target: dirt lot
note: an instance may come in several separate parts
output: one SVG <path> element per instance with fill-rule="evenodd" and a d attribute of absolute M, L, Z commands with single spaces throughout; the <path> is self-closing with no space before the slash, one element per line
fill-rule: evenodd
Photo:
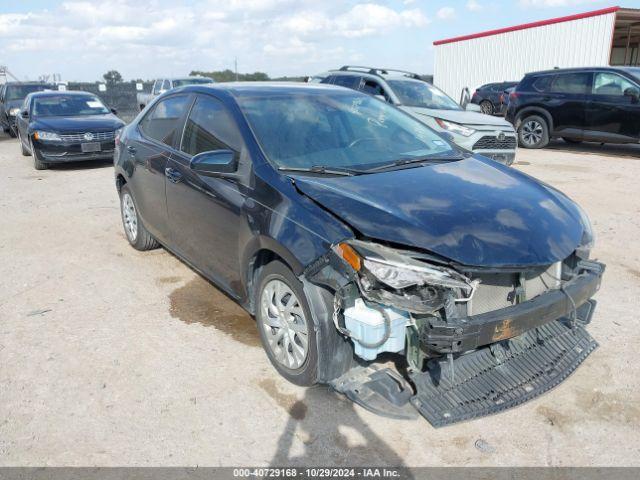
<path fill-rule="evenodd" d="M 122 231 L 110 164 L 83 164 L 36 172 L 29 158 L 21 157 L 16 141 L 0 136 L 0 385 L 0 465 L 266 465 L 270 464 L 441 465 L 640 465 L 640 339 L 637 316 L 640 281 L 640 150 L 614 147 L 604 156 L 599 147 L 566 147 L 561 142 L 544 151 L 520 151 L 516 167 L 562 189 L 587 209 L 598 235 L 595 256 L 609 265 L 590 332 L 602 344 L 568 380 L 542 397 L 506 413 L 437 430 L 424 420 L 398 421 L 377 417 L 321 387 L 302 389 L 287 383 L 274 372 L 260 346 L 252 318 L 165 250 L 141 253 L 129 248 Z"/>

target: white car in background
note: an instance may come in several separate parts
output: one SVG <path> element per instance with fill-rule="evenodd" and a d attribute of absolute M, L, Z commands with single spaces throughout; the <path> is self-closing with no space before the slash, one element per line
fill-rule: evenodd
<path fill-rule="evenodd" d="M 480 107 L 471 103 L 464 109 L 446 94 L 423 79 L 417 74 L 398 70 L 351 66 L 345 66 L 338 69 L 313 76 L 309 81 L 337 85 L 357 90 L 379 97 L 405 111 L 433 129 L 443 134 L 456 144 L 465 149 L 508 165 L 514 162 L 517 142 L 516 133 L 513 126 L 504 119 L 480 113 Z"/>

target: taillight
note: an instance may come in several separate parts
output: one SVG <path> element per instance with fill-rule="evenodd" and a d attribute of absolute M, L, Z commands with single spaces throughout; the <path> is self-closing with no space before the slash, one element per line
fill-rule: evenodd
<path fill-rule="evenodd" d="M 509 99 L 510 101 L 514 100 L 518 98 L 518 93 L 514 91 L 509 94 Z"/>

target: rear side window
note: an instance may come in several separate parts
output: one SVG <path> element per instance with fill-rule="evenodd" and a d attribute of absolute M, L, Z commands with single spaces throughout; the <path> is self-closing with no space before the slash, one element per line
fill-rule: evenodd
<path fill-rule="evenodd" d="M 184 95 L 170 97 L 158 102 L 148 114 L 140 122 L 139 126 L 144 135 L 159 142 L 172 146 L 174 142 L 176 131 L 179 128 L 180 120 L 189 104 L 189 96 Z"/>
<path fill-rule="evenodd" d="M 335 76 L 333 80 L 333 84 L 341 86 L 352 89 L 358 89 L 361 82 L 361 77 L 358 76 L 341 75 Z"/>
<path fill-rule="evenodd" d="M 546 75 L 541 77 L 535 78 L 531 84 L 533 90 L 540 92 L 545 92 L 549 91 L 554 76 L 550 75 Z"/>
<path fill-rule="evenodd" d="M 194 155 L 204 152 L 229 149 L 240 152 L 241 136 L 234 119 L 221 102 L 211 97 L 199 95 L 187 119 L 181 144 L 181 150 L 190 155 Z"/>
<path fill-rule="evenodd" d="M 551 86 L 551 92 L 555 93 L 576 94 L 582 94 L 587 93 L 590 81 L 590 73 L 569 73 L 565 74 L 558 74 Z"/>

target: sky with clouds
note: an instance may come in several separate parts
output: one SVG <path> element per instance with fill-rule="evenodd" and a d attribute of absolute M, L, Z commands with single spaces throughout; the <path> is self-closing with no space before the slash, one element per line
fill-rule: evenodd
<path fill-rule="evenodd" d="M 119 70 L 126 79 L 188 74 L 192 70 L 218 70 L 233 67 L 236 56 L 240 72 L 265 71 L 271 76 L 312 74 L 347 63 L 394 67 L 425 73 L 432 73 L 434 40 L 611 6 L 619 3 L 614 0 L 346 0 L 73 0 L 54 1 L 33 0 L 0 0 L 0 65 L 5 65 L 21 79 L 37 79 L 41 74 L 61 73 L 63 80 L 95 81 L 109 69 Z M 640 0 L 627 0 L 622 6 L 640 8 Z"/>

